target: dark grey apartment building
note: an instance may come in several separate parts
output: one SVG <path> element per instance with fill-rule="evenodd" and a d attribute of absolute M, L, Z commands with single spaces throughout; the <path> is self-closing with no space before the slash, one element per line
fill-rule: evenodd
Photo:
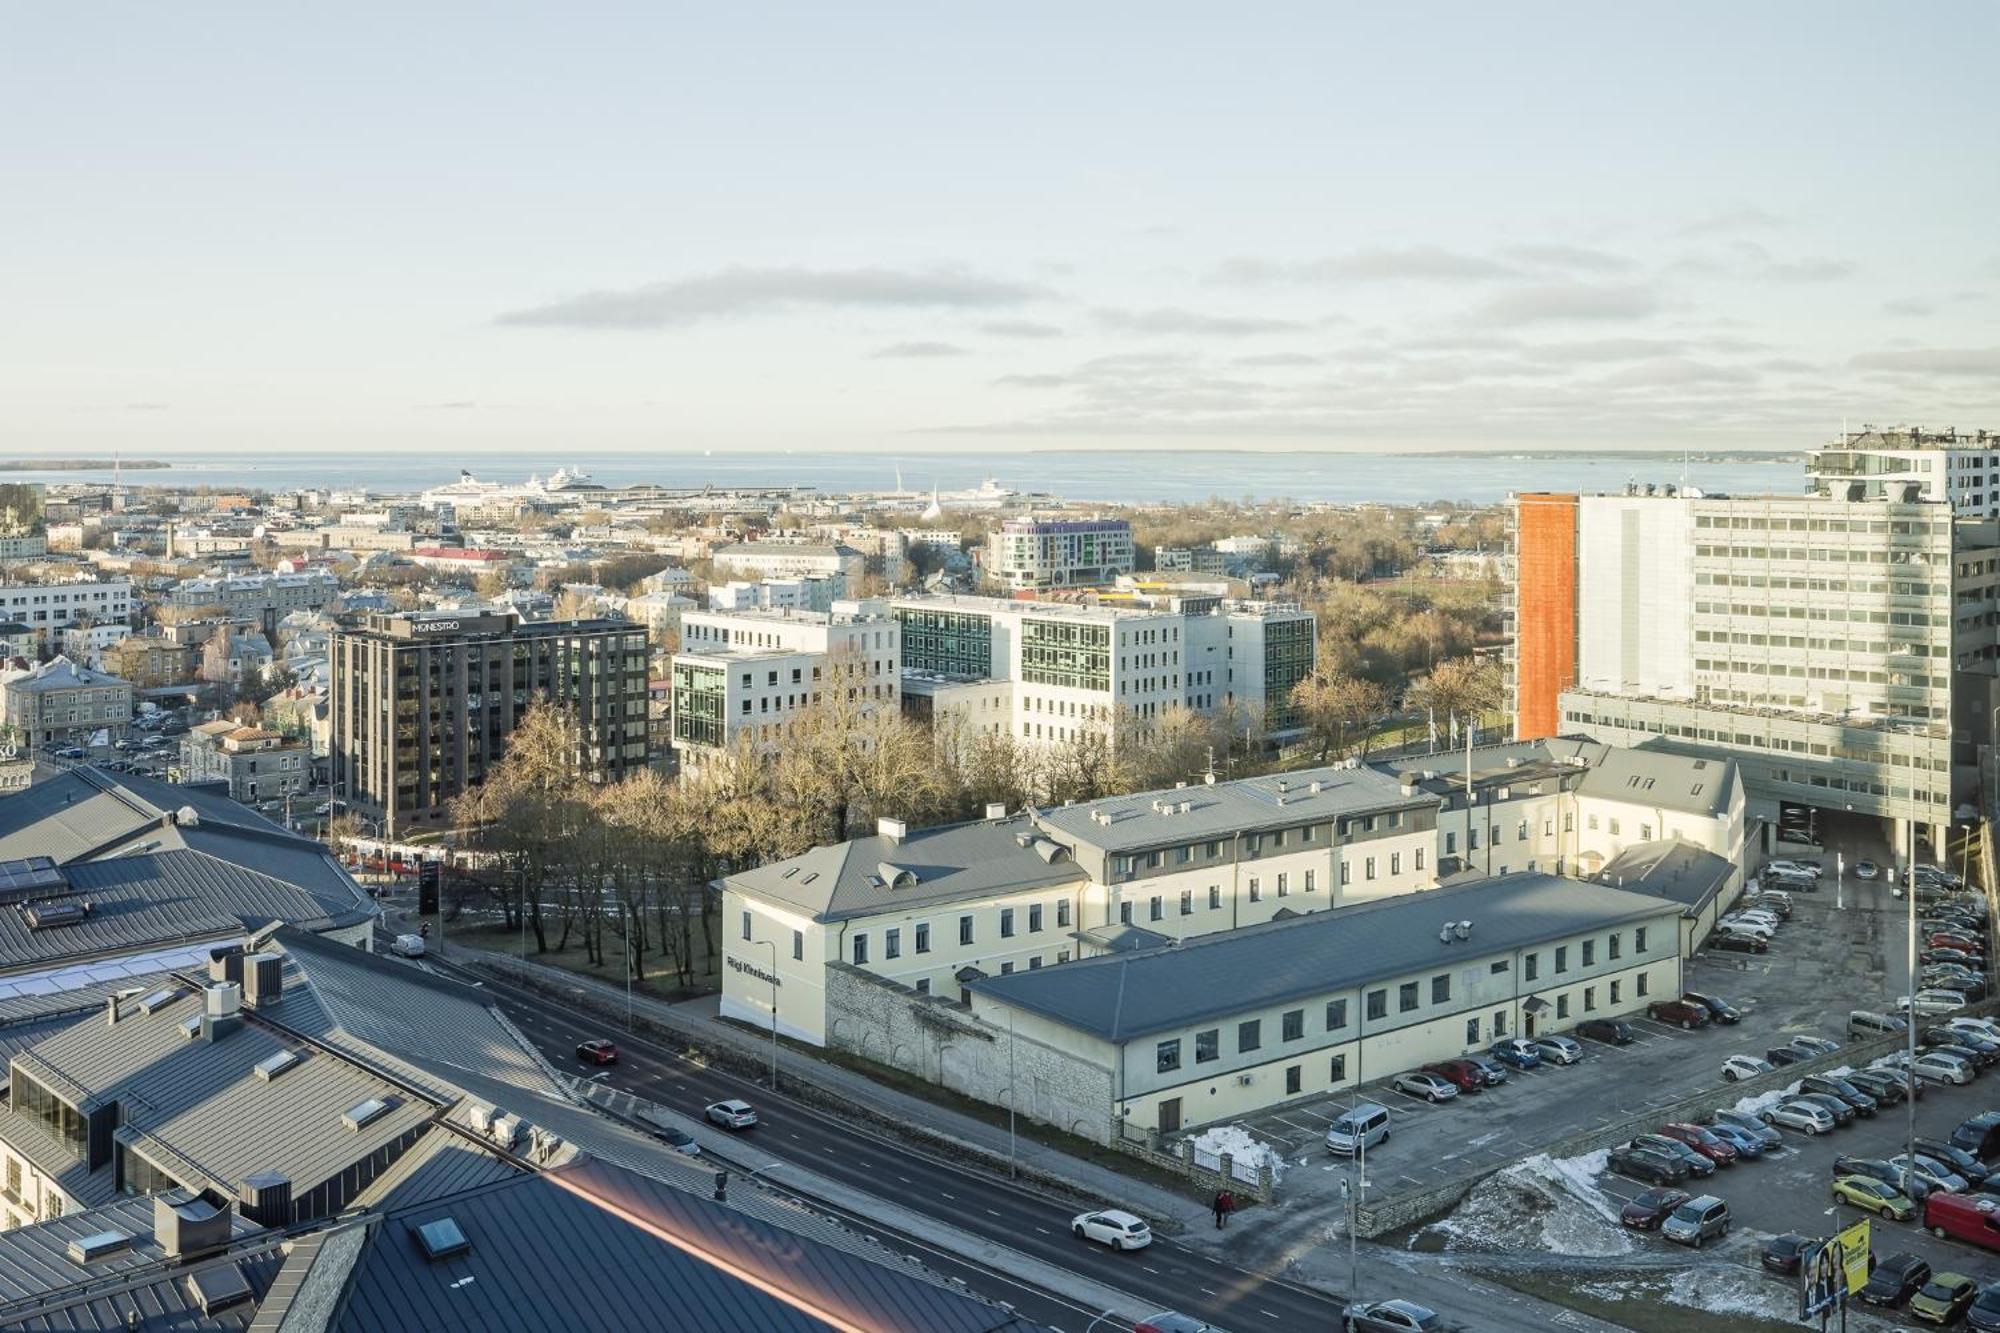
<path fill-rule="evenodd" d="M 508 738 L 534 701 L 542 698 L 574 708 L 582 729 L 576 767 L 594 779 L 616 779 L 647 764 L 647 639 L 644 625 L 610 620 L 523 622 L 510 613 L 417 612 L 364 615 L 332 634 L 331 758 L 334 795 L 368 819 L 380 821 L 385 834 L 444 821 L 449 800 L 481 782 L 504 754 Z"/>

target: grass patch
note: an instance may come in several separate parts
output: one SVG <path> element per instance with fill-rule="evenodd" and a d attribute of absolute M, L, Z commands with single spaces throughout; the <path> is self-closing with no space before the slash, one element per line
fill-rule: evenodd
<path fill-rule="evenodd" d="M 584 976 L 606 984 L 623 987 L 625 980 L 624 962 L 616 936 L 606 934 L 606 962 L 593 965 L 579 937 L 565 948 L 536 953 L 532 930 L 528 936 L 527 960 Z M 447 957 L 454 942 L 498 954 L 520 958 L 521 933 L 503 926 L 446 923 L 444 944 Z M 674 1003 L 713 992 L 719 983 L 713 973 L 697 975 L 695 985 L 683 987 L 672 970 L 664 970 L 633 978 L 633 993 L 663 1002 Z M 433 925 L 432 944 L 436 944 L 437 928 Z"/>

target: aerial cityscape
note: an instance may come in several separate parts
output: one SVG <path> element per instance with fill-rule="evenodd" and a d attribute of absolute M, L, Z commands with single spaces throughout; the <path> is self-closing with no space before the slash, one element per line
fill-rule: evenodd
<path fill-rule="evenodd" d="M 1904 12 L 1846 2 L 1745 8 L 1028 7 L 883 11 L 505 6 L 490 12 L 123 7 L 101 31 L 59 7 L 19 14 L 0 64 L 10 202 L 1 212 L 0 706 L 0 1330 L 268 1333 L 792 1333 L 1728 1333 L 2000 1326 L 2000 1011 L 1988 970 L 2000 884 L 2000 248 L 1988 64 L 2000 11 L 1957 2 Z"/>

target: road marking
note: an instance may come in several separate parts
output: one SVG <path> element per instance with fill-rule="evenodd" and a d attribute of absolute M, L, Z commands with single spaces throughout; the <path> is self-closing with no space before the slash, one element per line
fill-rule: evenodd
<path fill-rule="evenodd" d="M 1199 1289 L 1205 1294 L 1211 1296 L 1215 1296 L 1218 1294 L 1215 1290 L 1204 1287 Z"/>
<path fill-rule="evenodd" d="M 985 1210 L 989 1216 L 1000 1217 L 1003 1216 L 995 1210 L 989 1208 Z"/>
<path fill-rule="evenodd" d="M 1035 1230 L 1040 1233 L 1046 1235 L 1053 1234 L 1048 1228 L 1037 1226 L 1036 1225 Z"/>
<path fill-rule="evenodd" d="M 898 1176 L 898 1178 L 902 1183 L 909 1184 L 913 1183 L 910 1178 Z"/>
<path fill-rule="evenodd" d="M 955 1200 L 955 1196 L 948 1192 L 941 1191 L 942 1197 L 956 1201 Z"/>
<path fill-rule="evenodd" d="M 1266 1310 L 1260 1310 L 1260 1312 L 1267 1317 L 1275 1320 L 1280 1318 L 1280 1316 L 1273 1312 Z"/>

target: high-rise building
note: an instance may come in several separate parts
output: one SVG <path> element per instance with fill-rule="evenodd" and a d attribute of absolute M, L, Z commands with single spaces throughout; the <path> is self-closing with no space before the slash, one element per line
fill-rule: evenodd
<path fill-rule="evenodd" d="M 382 821 L 386 833 L 445 820 L 450 800 L 481 782 L 504 755 L 509 738 L 532 704 L 542 699 L 573 709 L 581 730 L 574 765 L 591 780 L 616 779 L 647 764 L 647 641 L 644 626 L 613 620 L 522 622 L 510 613 L 417 613 L 365 615 L 332 634 L 331 759 L 334 794 L 359 812 Z"/>
<path fill-rule="evenodd" d="M 990 541 L 987 579 L 1011 592 L 1108 584 L 1119 575 L 1134 571 L 1134 548 L 1129 521 L 1121 519 L 1045 520 L 1025 518 L 1004 520 Z"/>
<path fill-rule="evenodd" d="M 2000 518 L 2000 432 L 1926 431 L 1918 427 L 1864 428 L 1844 433 L 1838 442 L 1808 452 L 1806 466 L 1809 481 L 1819 495 L 1842 499 L 1913 499 L 1949 503 L 1960 517 Z"/>
<path fill-rule="evenodd" d="M 1944 502 L 1686 494 L 1648 488 L 1619 495 L 1516 497 L 1515 729 L 1520 738 L 1577 734 L 1608 742 L 1733 753 L 1740 761 L 1755 813 L 1770 817 L 1781 802 L 1913 822 L 1936 831 L 1933 847 L 1974 784 L 1972 703 L 1990 698 L 2000 524 L 1955 520 Z M 1563 573 L 1564 548 L 1574 549 L 1572 572 Z"/>

